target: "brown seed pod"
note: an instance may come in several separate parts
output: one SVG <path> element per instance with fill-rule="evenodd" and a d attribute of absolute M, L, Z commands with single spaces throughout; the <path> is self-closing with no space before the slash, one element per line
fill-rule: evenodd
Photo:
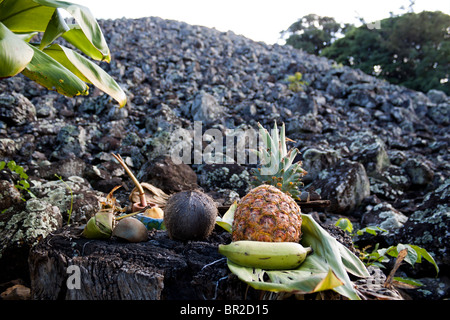
<path fill-rule="evenodd" d="M 164 212 L 164 222 L 170 238 L 183 241 L 190 240 L 201 240 L 207 238 L 213 231 L 218 211 L 217 207 L 213 199 L 207 195 L 199 191 L 182 191 L 171 196 L 167 202 Z"/>
<path fill-rule="evenodd" d="M 148 240 L 148 231 L 144 224 L 140 221 L 132 217 L 128 217 L 130 218 L 125 218 L 119 221 L 113 230 L 112 235 L 125 240 L 129 242 L 142 242 Z"/>

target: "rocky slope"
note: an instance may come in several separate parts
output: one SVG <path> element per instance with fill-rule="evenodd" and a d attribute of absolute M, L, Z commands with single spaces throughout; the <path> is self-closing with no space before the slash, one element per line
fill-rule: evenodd
<path fill-rule="evenodd" d="M 441 268 L 439 278 L 434 278 L 434 268 L 425 261 L 413 269 L 405 267 L 402 274 L 423 279 L 427 286 L 412 293 L 418 298 L 441 299 L 449 296 L 449 280 L 450 178 L 449 145 L 450 99 L 439 90 L 423 93 L 392 85 L 361 72 L 289 47 L 258 43 L 232 33 L 155 18 L 99 21 L 112 53 L 112 64 L 101 63 L 102 67 L 116 79 L 128 94 L 129 104 L 121 109 L 107 96 L 93 88 L 89 97 L 66 98 L 44 89 L 20 76 L 0 81 L 0 160 L 14 160 L 26 169 L 32 183 L 30 190 L 38 198 L 24 203 L 10 188 L 10 183 L 2 182 L 0 198 L 1 209 L 6 210 L 0 217 L 0 266 L 4 271 L 0 282 L 14 279 L 16 270 L 6 261 L 21 248 L 27 248 L 56 227 L 65 223 L 73 192 L 73 221 L 84 222 L 95 212 L 102 197 L 117 185 L 131 186 L 129 179 L 119 165 L 113 161 L 112 153 L 121 154 L 141 181 L 148 181 L 170 193 L 197 187 L 203 188 L 221 203 L 236 200 L 248 190 L 249 166 L 244 164 L 175 164 L 166 156 L 173 145 L 169 137 L 181 127 L 188 134 L 194 129 L 194 121 L 201 121 L 203 130 L 215 128 L 224 134 L 233 129 L 256 129 L 257 121 L 269 129 L 275 121 L 286 124 L 287 134 L 302 153 L 300 158 L 309 174 L 305 177 L 305 188 L 314 188 L 322 198 L 331 200 L 332 204 L 326 211 L 312 213 L 325 223 L 331 223 L 341 216 L 349 217 L 357 229 L 374 224 L 389 231 L 372 239 L 362 238 L 361 243 L 384 246 L 406 243 L 422 246 L 432 253 Z M 285 77 L 300 71 L 307 84 L 301 92 L 290 91 Z M 11 182 L 15 177 L 3 169 L 0 179 Z M 126 202 L 126 190 L 116 193 L 122 204 Z M 48 219 L 31 219 L 32 214 Z M 57 179 L 54 174 L 61 176 L 67 184 Z"/>

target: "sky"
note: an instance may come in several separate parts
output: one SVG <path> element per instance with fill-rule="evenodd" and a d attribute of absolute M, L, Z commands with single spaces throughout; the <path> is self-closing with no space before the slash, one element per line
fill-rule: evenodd
<path fill-rule="evenodd" d="M 131 18 L 137 18 L 155 16 L 165 19 L 183 21 L 189 24 L 205 26 L 226 32 L 230 30 L 253 40 L 266 42 L 267 44 L 284 43 L 280 38 L 280 32 L 289 28 L 291 24 L 307 14 L 314 13 L 320 16 L 334 17 L 337 22 L 360 25 L 358 17 L 362 17 L 367 22 L 374 22 L 389 17 L 390 12 L 397 14 L 405 12 L 410 4 L 410 0 L 340 0 L 336 1 L 326 0 L 225 0 L 89 0 L 70 0 L 71 2 L 80 4 L 88 7 L 96 18 L 102 19 Z M 413 8 L 416 13 L 423 11 L 441 11 L 450 15 L 450 0 L 415 0 Z M 403 5 L 404 9 L 400 9 Z"/>

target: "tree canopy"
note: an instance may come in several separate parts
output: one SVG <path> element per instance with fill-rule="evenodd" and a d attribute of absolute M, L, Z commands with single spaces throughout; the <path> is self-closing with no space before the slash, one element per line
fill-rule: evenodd
<path fill-rule="evenodd" d="M 348 24 L 342 25 L 335 22 L 333 18 L 325 17 L 321 18 L 314 15 L 305 16 L 290 27 L 288 31 L 292 33 L 287 40 L 286 44 L 302 49 L 310 53 L 319 54 L 343 64 L 358 68 L 365 72 L 385 79 L 391 83 L 405 86 L 415 90 L 426 92 L 432 89 L 442 90 L 450 96 L 450 16 L 439 11 L 434 12 L 424 11 L 419 13 L 410 12 L 384 19 L 374 24 L 365 24 L 359 27 L 355 27 Z M 339 33 L 345 33 L 344 37 L 336 38 Z"/>
<path fill-rule="evenodd" d="M 365 25 L 353 29 L 346 33 L 345 37 L 337 40 L 330 46 L 322 50 L 321 55 L 335 60 L 340 63 L 351 65 L 367 73 L 379 76 L 394 84 L 403 85 L 412 89 L 426 92 L 431 89 L 438 89 L 450 94 L 450 86 L 448 80 L 450 73 L 450 16 L 438 11 L 434 12 L 424 11 L 420 13 L 407 13 L 400 16 L 396 16 L 381 20 L 378 28 L 369 28 Z"/>
<path fill-rule="evenodd" d="M 341 24 L 335 21 L 335 19 L 331 17 L 322 17 L 315 14 L 310 14 L 303 17 L 291 25 L 286 31 L 281 31 L 284 36 L 289 35 L 285 43 L 296 48 L 302 49 L 309 53 L 319 55 L 322 49 L 332 44 L 339 34 L 345 33 L 346 29 L 350 27 L 350 24 Z"/>

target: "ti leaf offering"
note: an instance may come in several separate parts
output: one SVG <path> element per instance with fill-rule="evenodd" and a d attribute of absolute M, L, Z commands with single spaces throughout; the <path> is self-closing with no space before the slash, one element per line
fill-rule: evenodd
<path fill-rule="evenodd" d="M 228 268 L 240 279 L 256 289 L 261 290 L 277 292 L 291 292 L 301 294 L 307 294 L 336 288 L 344 283 L 333 273 L 332 269 L 326 269 L 327 265 L 325 261 L 317 255 L 309 255 L 299 268 L 291 270 L 266 270 L 255 268 L 243 267 L 228 260 Z M 265 280 L 267 278 L 270 280 Z"/>
<path fill-rule="evenodd" d="M 219 252 L 227 257 L 228 268 L 243 281 L 255 289 L 277 292 L 285 292 L 304 294 L 328 290 L 332 290 L 349 299 L 356 300 L 360 299 L 347 273 L 360 277 L 368 277 L 369 274 L 364 265 L 354 254 L 329 234 L 309 215 L 301 213 L 300 208 L 294 200 L 300 193 L 301 177 L 307 172 L 301 168 L 301 162 L 293 162 L 299 151 L 295 149 L 287 149 L 284 123 L 279 131 L 275 121 L 272 135 L 259 124 L 263 145 L 257 153 L 266 166 L 252 171 L 252 183 L 254 187 L 239 202 L 235 202 L 223 216 L 216 219 L 216 223 L 232 234 L 232 245 L 219 245 Z"/>
<path fill-rule="evenodd" d="M 228 259 L 227 261 L 229 269 L 240 279 L 255 289 L 276 292 L 288 292 L 300 294 L 305 294 L 328 290 L 333 290 L 349 299 L 356 300 L 360 299 L 349 277 L 348 272 L 361 278 L 370 276 L 363 263 L 351 251 L 341 244 L 319 225 L 310 215 L 302 214 L 302 238 L 300 242 L 304 247 L 311 247 L 313 251 L 298 268 L 290 270 L 266 270 L 258 268 L 246 267 L 235 263 Z M 217 224 L 231 233 L 234 212 L 236 208 L 235 202 L 222 218 L 217 217 Z"/>

